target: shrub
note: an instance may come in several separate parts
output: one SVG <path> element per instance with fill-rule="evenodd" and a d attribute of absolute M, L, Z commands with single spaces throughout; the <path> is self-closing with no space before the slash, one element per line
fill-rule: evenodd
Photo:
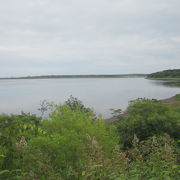
<path fill-rule="evenodd" d="M 91 112 L 93 111 L 89 108 L 85 107 L 83 103 L 79 100 L 71 95 L 69 99 L 66 101 L 65 101 L 64 105 L 69 107 L 71 110 L 76 111 L 87 112 Z"/>
<path fill-rule="evenodd" d="M 169 134 L 172 137 L 178 139 L 180 136 L 180 129 L 179 125 L 180 117 L 180 112 L 175 109 L 173 109 L 159 103 L 153 102 L 149 100 L 141 100 L 131 104 L 127 109 L 128 117 L 124 117 L 126 118 L 120 120 L 117 124 L 118 131 L 120 138 L 120 142 L 123 146 L 124 147 L 129 147 L 131 146 L 131 142 L 134 136 L 135 133 L 140 140 L 145 140 L 150 137 L 154 135 L 161 135 L 165 133 Z"/>
<path fill-rule="evenodd" d="M 49 120 L 44 120 L 42 123 L 42 127 L 46 134 L 41 136 L 32 138 L 29 142 L 29 154 L 32 154 L 33 157 L 29 158 L 30 157 L 26 158 L 27 164 L 30 165 L 26 166 L 36 174 L 39 174 L 40 177 L 42 174 L 47 175 L 47 169 L 43 170 L 39 166 L 39 164 L 43 164 L 49 166 L 57 172 L 60 172 L 64 179 L 65 179 L 71 167 L 73 171 L 80 171 L 88 161 L 87 156 L 89 152 L 87 141 L 87 137 L 92 137 L 96 139 L 99 143 L 103 151 L 104 155 L 110 157 L 114 148 L 118 142 L 117 136 L 115 132 L 115 127 L 106 125 L 104 121 L 100 119 L 94 119 L 91 111 L 77 110 L 72 109 L 66 105 L 61 105 L 56 107 L 55 111 L 51 113 Z M 75 179 L 74 174 L 72 179 Z M 37 158 L 41 156 L 41 159 Z"/>
<path fill-rule="evenodd" d="M 22 157 L 22 156 L 19 152 L 19 148 L 24 147 L 27 145 L 26 139 L 27 140 L 38 135 L 39 134 L 41 118 L 37 117 L 33 115 L 23 113 L 20 115 L 0 115 L 0 155 L 1 153 L 0 162 L 0 179 L 18 179 L 22 173 L 19 166 L 19 162 L 21 161 Z"/>

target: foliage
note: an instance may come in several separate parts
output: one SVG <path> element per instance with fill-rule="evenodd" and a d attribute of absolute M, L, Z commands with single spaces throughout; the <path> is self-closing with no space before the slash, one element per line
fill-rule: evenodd
<path fill-rule="evenodd" d="M 66 101 L 65 101 L 64 105 L 68 106 L 71 110 L 76 111 L 87 112 L 91 112 L 93 111 L 89 108 L 86 108 L 82 102 L 76 98 L 71 95 L 69 99 Z"/>
<path fill-rule="evenodd" d="M 180 94 L 178 94 L 175 96 L 176 100 L 179 100 L 180 102 Z"/>
<path fill-rule="evenodd" d="M 122 109 L 110 109 L 112 115 L 114 116 L 118 116 L 122 114 Z"/>
<path fill-rule="evenodd" d="M 49 120 L 23 113 L 20 115 L 0 115 L 0 179 L 5 180 L 67 180 L 97 180 L 101 179 L 108 180 L 136 180 L 144 180 L 179 179 L 179 175 L 178 156 L 179 152 L 177 139 L 179 136 L 177 120 L 178 121 L 180 110 L 169 108 L 162 105 L 145 100 L 131 104 L 127 110 L 129 116 L 119 122 L 115 125 L 106 124 L 105 121 L 94 116 L 94 112 L 90 109 L 85 107 L 82 102 L 72 97 L 62 105 L 56 105 L 51 109 L 54 109 L 49 116 Z M 128 144 L 130 148 L 123 150 L 120 147 L 127 145 L 123 139 L 130 136 L 130 142 L 128 138 Z M 42 108 L 43 114 L 46 109 Z M 43 107 L 48 108 L 45 103 Z M 136 128 L 139 128 L 139 134 Z M 120 138 L 120 144 L 118 144 Z"/>
<path fill-rule="evenodd" d="M 150 74 L 146 77 L 150 78 L 180 78 L 180 69 L 174 69 L 172 70 L 166 70 Z"/>
<path fill-rule="evenodd" d="M 131 146 L 131 142 L 134 136 L 135 133 L 140 140 L 145 140 L 150 137 L 154 135 L 162 135 L 165 133 L 169 134 L 171 137 L 176 139 L 180 138 L 180 128 L 179 124 L 180 120 L 180 112 L 178 109 L 174 109 L 166 106 L 162 104 L 148 100 L 139 100 L 139 101 L 132 103 L 127 109 L 128 117 L 126 117 L 120 120 L 117 124 L 119 134 L 120 138 L 120 142 L 124 147 L 128 147 Z"/>
<path fill-rule="evenodd" d="M 92 138 L 90 138 L 89 147 L 91 154 L 89 154 L 89 160 L 85 167 L 82 174 L 84 178 L 82 179 L 105 179 L 110 180 L 108 179 L 117 180 L 115 179 L 122 180 L 135 180 L 133 179 L 142 180 L 147 180 L 152 179 L 156 180 L 167 179 L 171 179 L 175 180 L 179 178 L 179 170 L 180 166 L 177 163 L 177 157 L 178 155 L 176 151 L 176 146 L 174 141 L 167 135 L 163 136 L 158 137 L 154 136 L 146 141 L 141 141 L 135 136 L 132 143 L 132 148 L 125 151 L 120 150 L 117 146 L 114 150 L 112 158 L 107 158 L 109 157 L 103 155 L 101 148 L 98 143 L 94 143 Z"/>
<path fill-rule="evenodd" d="M 0 174 L 3 178 L 8 177 L 13 175 L 15 180 L 16 175 L 20 173 L 21 170 L 19 170 L 18 163 L 18 158 L 21 158 L 21 155 L 17 153 L 18 149 L 22 147 L 25 148 L 27 144 L 25 139 L 29 139 L 36 136 L 41 133 L 43 132 L 40 127 L 41 118 L 37 117 L 33 115 L 23 113 L 20 115 L 1 115 L 0 118 L 0 155 L 1 153 L 0 163 L 1 169 Z"/>
<path fill-rule="evenodd" d="M 39 106 L 38 111 L 40 111 L 41 115 L 39 116 L 43 117 L 45 114 L 46 113 L 54 109 L 52 108 L 55 106 L 53 102 L 48 102 L 47 100 L 43 100 L 42 102 L 41 100 L 40 107 Z"/>

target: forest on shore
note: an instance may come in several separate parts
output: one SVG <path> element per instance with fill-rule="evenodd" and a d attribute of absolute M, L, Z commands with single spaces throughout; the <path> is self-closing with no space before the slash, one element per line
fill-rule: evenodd
<path fill-rule="evenodd" d="M 5 180 L 86 180 L 144 180 L 178 180 L 180 177 L 179 155 L 180 121 L 180 109 L 173 104 L 158 102 L 146 99 L 140 99 L 131 103 L 126 110 L 127 115 L 115 122 L 110 124 L 95 114 L 92 109 L 86 107 L 76 98 L 70 97 L 63 105 L 45 104 L 39 109 L 43 115 L 46 110 L 50 109 L 49 119 L 29 114 L 9 115 L 4 114 L 0 115 L 0 179 Z M 180 95 L 175 95 L 174 100 L 180 104 Z"/>
<path fill-rule="evenodd" d="M 170 70 L 166 70 L 158 72 L 153 73 L 148 75 L 147 78 L 158 78 L 156 79 L 161 78 L 165 78 L 169 79 L 167 78 L 171 79 L 176 78 L 180 79 L 180 69 L 174 69 Z"/>

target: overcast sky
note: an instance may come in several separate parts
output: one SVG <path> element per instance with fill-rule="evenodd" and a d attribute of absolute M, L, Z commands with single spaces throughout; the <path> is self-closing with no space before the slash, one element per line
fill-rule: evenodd
<path fill-rule="evenodd" d="M 110 74 L 133 73 L 149 73 L 165 69 L 180 68 L 180 0 L 0 0 L 0 77 L 54 74 Z"/>

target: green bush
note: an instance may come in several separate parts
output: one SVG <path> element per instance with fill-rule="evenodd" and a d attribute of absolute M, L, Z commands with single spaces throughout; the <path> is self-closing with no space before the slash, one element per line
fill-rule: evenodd
<path fill-rule="evenodd" d="M 19 152 L 19 148 L 25 148 L 27 145 L 26 139 L 27 140 L 40 134 L 40 124 L 41 118 L 37 117 L 33 115 L 23 113 L 20 115 L 0 115 L 0 155 L 1 153 L 0 160 L 0 179 L 18 179 L 21 175 L 21 170 L 19 166 L 19 164 L 22 158 L 21 154 Z"/>
<path fill-rule="evenodd" d="M 91 112 L 93 111 L 89 108 L 85 107 L 83 103 L 79 100 L 71 95 L 69 99 L 66 101 L 65 101 L 64 105 L 69 107 L 70 109 L 74 111 L 87 112 Z"/>
<path fill-rule="evenodd" d="M 161 135 L 165 133 L 169 134 L 171 137 L 176 139 L 180 138 L 180 128 L 179 124 L 180 120 L 180 113 L 177 109 L 170 108 L 162 104 L 148 100 L 141 100 L 131 104 L 127 109 L 128 117 L 126 117 L 120 120 L 117 124 L 118 131 L 120 138 L 120 144 L 122 144 L 124 148 L 125 147 L 129 147 L 132 145 L 131 143 L 135 133 L 140 140 L 145 140 L 150 137 L 154 135 Z"/>
<path fill-rule="evenodd" d="M 99 143 L 103 151 L 104 155 L 110 157 L 112 154 L 114 148 L 118 142 L 117 136 L 115 132 L 115 127 L 106 125 L 102 119 L 94 119 L 93 112 L 89 111 L 79 110 L 75 110 L 66 105 L 55 106 L 57 107 L 51 114 L 49 120 L 44 120 L 41 125 L 43 130 L 45 134 L 37 137 L 33 137 L 29 142 L 29 147 L 24 158 L 27 165 L 25 171 L 30 170 L 36 174 L 39 178 L 43 176 L 48 178 L 50 171 L 46 168 L 48 167 L 57 173 L 58 171 L 60 174 L 64 180 L 72 167 L 72 171 L 80 171 L 84 167 L 87 162 L 87 157 L 89 153 L 88 145 L 87 140 L 90 137 L 95 138 Z M 71 175 L 73 180 L 76 175 Z M 27 155 L 27 154 L 31 154 L 31 158 Z M 44 168 L 43 170 L 42 163 Z"/>

